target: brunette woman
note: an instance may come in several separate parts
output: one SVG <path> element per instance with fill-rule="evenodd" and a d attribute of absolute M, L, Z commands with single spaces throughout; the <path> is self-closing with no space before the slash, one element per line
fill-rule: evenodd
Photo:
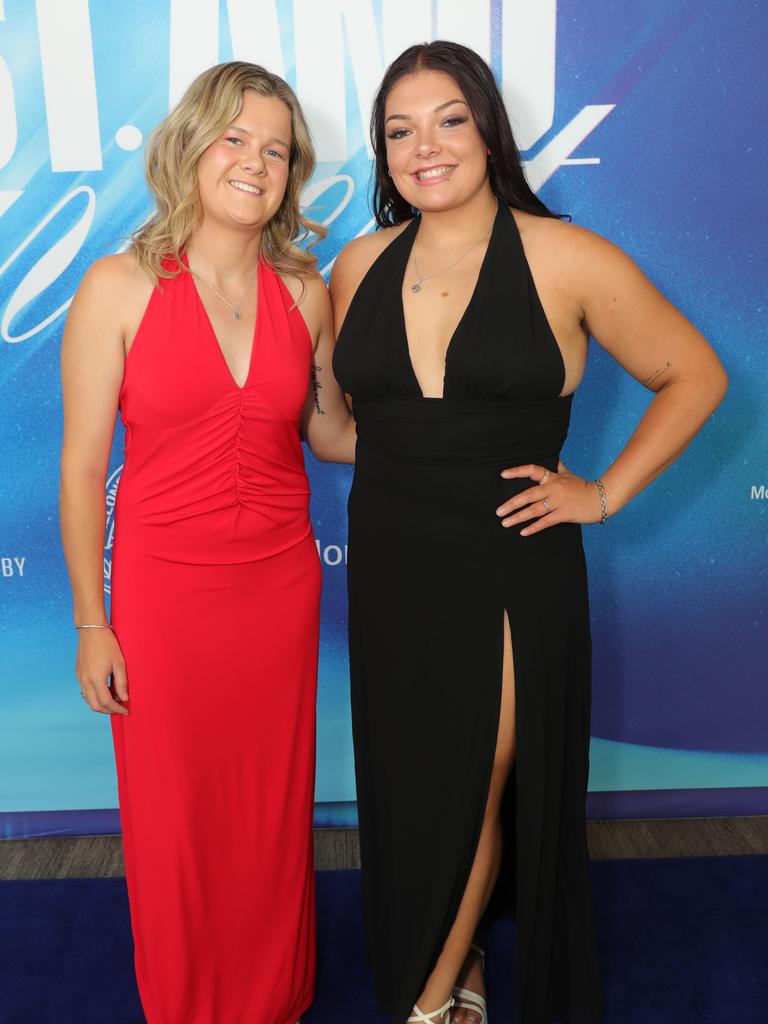
<path fill-rule="evenodd" d="M 375 101 L 371 134 L 376 156 L 375 217 L 380 230 L 350 243 L 336 262 L 331 286 L 339 335 L 334 362 L 339 383 L 352 396 L 358 433 L 355 476 L 349 506 L 350 658 L 365 908 L 378 997 L 397 1022 L 486 1022 L 479 927 L 494 891 L 514 907 L 517 921 L 517 1005 L 520 1024 L 597 1024 L 602 1014 L 584 823 L 590 716 L 590 640 L 587 583 L 580 529 L 615 515 L 681 453 L 724 395 L 726 375 L 708 343 L 614 244 L 553 216 L 526 184 L 504 105 L 490 69 L 475 53 L 455 43 L 439 42 L 409 48 L 388 68 Z M 597 480 L 581 479 L 560 462 L 573 399 L 584 370 L 590 334 L 655 395 L 627 445 Z"/>

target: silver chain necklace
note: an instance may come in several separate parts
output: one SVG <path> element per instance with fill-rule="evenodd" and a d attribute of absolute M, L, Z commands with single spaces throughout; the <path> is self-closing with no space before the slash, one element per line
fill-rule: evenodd
<path fill-rule="evenodd" d="M 249 284 L 240 300 L 236 305 L 232 303 L 223 295 L 201 274 L 190 267 L 190 272 L 201 281 L 231 309 L 233 319 L 238 320 L 241 318 L 241 314 L 240 307 L 247 294 L 250 289 L 251 285 Z"/>
<path fill-rule="evenodd" d="M 413 252 L 413 261 L 416 274 L 416 278 L 410 286 L 411 293 L 420 293 L 422 283 L 446 272 L 452 269 L 456 266 L 491 234 L 499 208 L 498 196 L 496 199 L 496 210 L 490 226 L 483 236 L 474 243 L 454 262 L 440 270 L 430 274 L 422 276 L 419 271 L 415 250 Z"/>

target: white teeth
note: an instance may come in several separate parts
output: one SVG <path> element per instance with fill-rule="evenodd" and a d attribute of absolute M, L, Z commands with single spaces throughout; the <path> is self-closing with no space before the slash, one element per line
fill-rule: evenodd
<path fill-rule="evenodd" d="M 229 183 L 236 189 L 255 194 L 262 194 L 263 190 L 259 188 L 240 181 L 230 181 Z"/>
<path fill-rule="evenodd" d="M 421 172 L 417 172 L 417 178 L 420 180 L 431 178 L 444 176 L 452 171 L 454 167 L 450 165 L 445 165 L 440 167 L 435 168 Z"/>

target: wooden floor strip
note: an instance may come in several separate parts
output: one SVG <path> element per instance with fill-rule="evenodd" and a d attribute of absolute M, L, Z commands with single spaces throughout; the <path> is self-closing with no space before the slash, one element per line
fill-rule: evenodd
<path fill-rule="evenodd" d="M 596 859 L 615 859 L 762 854 L 768 853 L 768 816 L 740 817 L 594 821 L 588 823 L 588 839 L 591 858 Z M 124 873 L 121 836 L 83 836 L 0 841 L 0 880 L 93 877 L 121 877 Z M 315 830 L 315 863 L 318 870 L 360 867 L 357 829 L 327 828 Z"/>

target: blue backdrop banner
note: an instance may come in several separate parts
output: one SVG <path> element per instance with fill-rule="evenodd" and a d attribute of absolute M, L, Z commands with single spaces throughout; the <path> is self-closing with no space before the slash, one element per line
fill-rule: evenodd
<path fill-rule="evenodd" d="M 714 344 L 732 377 L 729 396 L 680 461 L 604 527 L 585 527 L 595 651 L 590 815 L 603 817 L 768 812 L 768 735 L 765 691 L 768 474 L 768 414 L 764 397 L 766 222 L 763 194 L 766 171 L 765 7 L 757 0 L 731 5 L 684 0 L 481 0 L 470 6 L 456 0 L 141 0 L 127 5 L 90 0 L 0 0 L 0 552 L 2 712 L 0 723 L 0 835 L 117 830 L 116 788 L 108 721 L 83 707 L 74 677 L 75 638 L 56 510 L 61 427 L 59 345 L 65 313 L 86 267 L 99 256 L 120 250 L 151 209 L 141 167 L 143 142 L 197 72 L 232 57 L 255 61 L 284 76 L 297 91 L 315 135 L 319 162 L 303 201 L 329 234 L 316 248 L 325 277 L 342 245 L 373 227 L 368 203 L 371 163 L 366 121 L 373 93 L 388 62 L 412 42 L 445 37 L 471 45 L 490 62 L 504 90 L 531 184 L 551 207 L 620 244 Z M 355 807 L 345 636 L 346 499 L 352 470 L 315 463 L 308 454 L 316 536 L 324 571 L 318 734 L 317 823 L 354 823 Z M 617 456 L 651 396 L 592 342 L 586 377 L 576 397 L 564 461 L 574 472 L 593 478 Z M 106 487 L 105 587 L 110 581 L 112 513 L 122 465 L 122 439 L 118 430 Z"/>

